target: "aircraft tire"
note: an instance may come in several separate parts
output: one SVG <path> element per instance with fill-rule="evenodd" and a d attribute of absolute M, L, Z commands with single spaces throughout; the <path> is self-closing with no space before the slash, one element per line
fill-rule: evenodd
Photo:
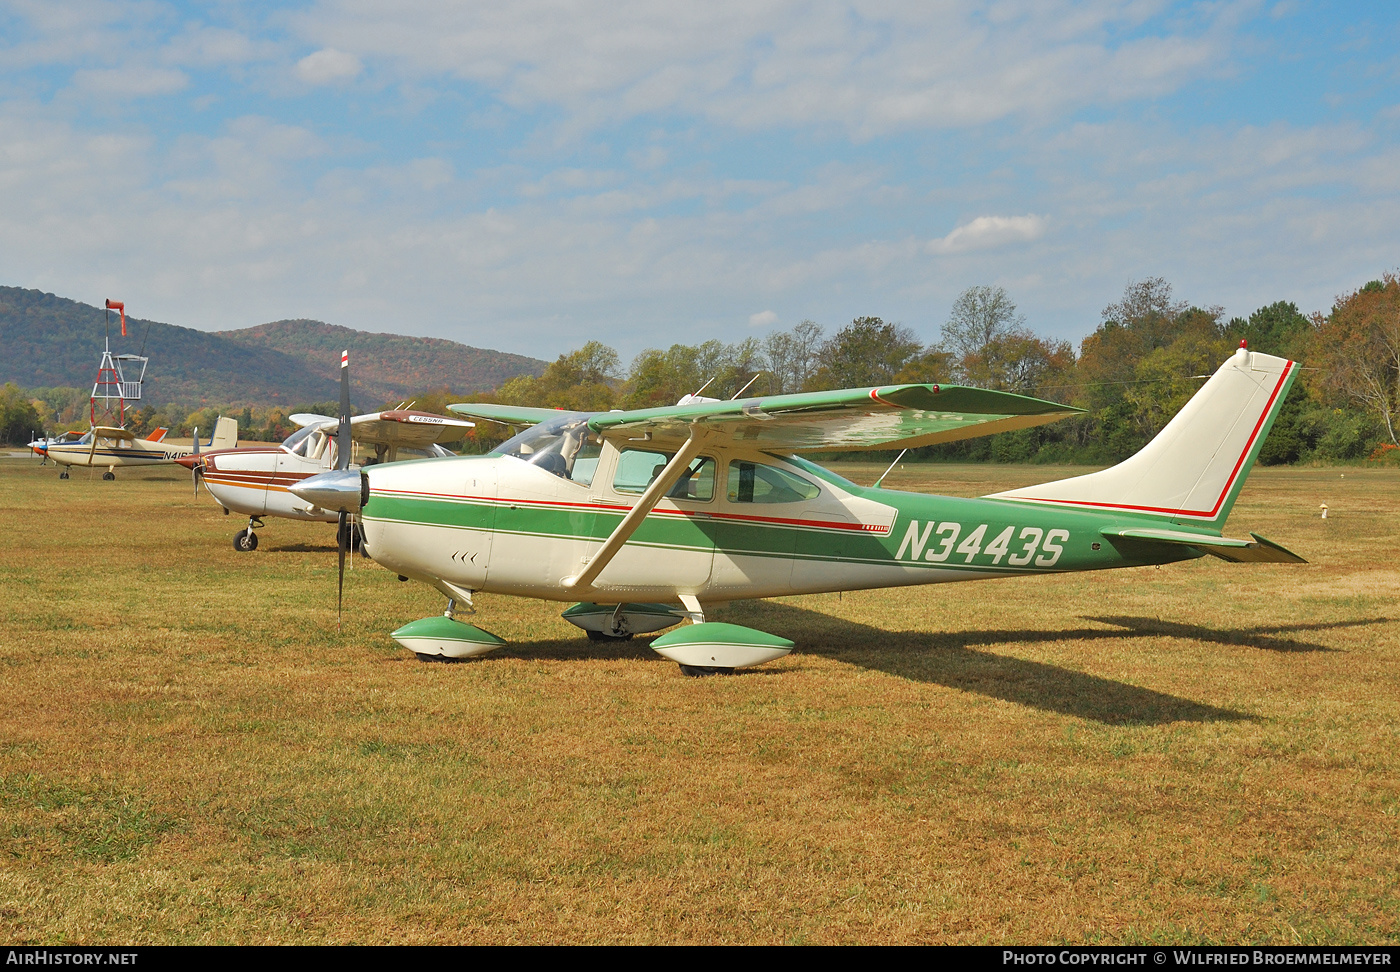
<path fill-rule="evenodd" d="M 456 663 L 465 662 L 467 658 L 453 658 L 442 655 L 423 653 L 414 653 L 420 662 L 431 663 Z"/>
<path fill-rule="evenodd" d="M 349 547 L 350 552 L 358 552 L 361 548 L 363 544 L 363 535 L 359 524 L 353 524 L 351 528 Z M 337 545 L 341 542 L 339 526 L 337 532 Z"/>
<path fill-rule="evenodd" d="M 69 473 L 66 469 L 61 471 L 59 475 L 59 480 L 67 480 L 71 477 Z"/>
<path fill-rule="evenodd" d="M 586 630 L 587 639 L 593 642 L 613 642 L 629 640 L 634 636 L 630 633 L 615 635 L 606 632 L 591 630 Z"/>
<path fill-rule="evenodd" d="M 685 676 L 695 678 L 712 676 L 717 675 L 732 675 L 736 669 L 728 667 L 692 666 L 683 664 L 679 666 L 682 672 Z"/>
<path fill-rule="evenodd" d="M 115 480 L 115 474 L 109 471 L 103 473 L 102 478 L 105 481 L 111 481 Z"/>
<path fill-rule="evenodd" d="M 256 534 L 244 529 L 235 534 L 233 540 L 234 549 L 241 552 L 249 552 L 255 550 L 258 545 L 258 539 Z"/>

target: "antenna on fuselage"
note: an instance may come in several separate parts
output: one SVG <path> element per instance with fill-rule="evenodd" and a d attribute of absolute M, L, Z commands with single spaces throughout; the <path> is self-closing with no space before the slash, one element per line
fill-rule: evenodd
<path fill-rule="evenodd" d="M 733 395 L 730 400 L 732 401 L 738 399 L 756 380 L 763 372 L 762 371 L 758 371 L 750 378 L 748 382 Z"/>
<path fill-rule="evenodd" d="M 907 448 L 902 450 L 896 458 L 879 478 L 875 482 L 871 488 L 879 488 L 884 480 L 900 461 L 908 450 Z"/>

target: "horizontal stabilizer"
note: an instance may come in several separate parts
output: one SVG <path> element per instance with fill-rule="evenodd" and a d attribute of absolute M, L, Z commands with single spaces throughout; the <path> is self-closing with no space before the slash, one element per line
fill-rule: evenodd
<path fill-rule="evenodd" d="M 1203 552 L 1231 562 L 1306 563 L 1304 559 L 1282 547 L 1252 532 L 1253 541 L 1204 535 L 1181 531 L 1146 528 L 1134 528 L 1118 529 L 1109 528 L 1100 532 L 1106 537 L 1195 547 Z"/>

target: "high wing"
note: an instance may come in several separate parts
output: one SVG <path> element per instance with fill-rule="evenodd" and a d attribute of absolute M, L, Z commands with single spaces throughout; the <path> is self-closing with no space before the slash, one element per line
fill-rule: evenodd
<path fill-rule="evenodd" d="M 424 448 L 431 445 L 460 441 L 475 423 L 426 412 L 403 410 L 387 410 L 356 416 L 351 419 L 351 434 L 354 441 L 400 448 Z"/>
<path fill-rule="evenodd" d="M 336 424 L 339 421 L 335 418 L 315 413 L 295 413 L 289 416 L 289 420 L 298 426 L 303 428 L 311 425 L 322 426 L 326 423 Z"/>
<path fill-rule="evenodd" d="M 848 451 L 917 447 L 1041 425 L 1082 412 L 1079 408 L 1014 394 L 962 386 L 907 384 L 869 388 L 836 390 L 593 414 L 588 426 L 605 437 L 630 440 L 643 439 L 674 448 L 689 438 L 693 426 L 703 426 L 708 441 L 780 453 Z M 480 406 L 451 406 L 454 411 Z"/>
<path fill-rule="evenodd" d="M 376 412 L 353 416 L 350 421 L 352 438 L 357 442 L 399 448 L 421 448 L 461 440 L 474 423 L 426 412 L 400 409 Z M 313 426 L 329 434 L 339 426 L 339 419 L 310 413 L 298 413 L 289 418 L 303 427 Z"/>
<path fill-rule="evenodd" d="M 93 426 L 92 431 L 95 439 L 100 438 L 122 440 L 134 440 L 138 437 L 133 432 L 125 428 L 115 427 Z"/>
<path fill-rule="evenodd" d="M 560 410 L 548 408 L 503 405 L 482 403 L 449 404 L 448 409 L 455 413 L 511 426 L 530 426 L 564 414 Z"/>

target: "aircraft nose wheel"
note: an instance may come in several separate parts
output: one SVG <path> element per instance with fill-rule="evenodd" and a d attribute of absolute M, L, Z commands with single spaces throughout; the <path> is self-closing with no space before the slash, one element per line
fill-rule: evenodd
<path fill-rule="evenodd" d="M 255 533 L 250 530 L 245 529 L 235 534 L 233 540 L 234 549 L 241 552 L 249 552 L 255 550 L 258 545 L 258 539 Z"/>
<path fill-rule="evenodd" d="M 69 473 L 66 469 L 61 471 L 58 478 L 61 480 L 67 480 L 71 477 Z"/>
<path fill-rule="evenodd" d="M 353 523 L 347 524 L 350 531 L 349 541 L 349 545 L 348 549 L 353 552 L 359 552 L 363 545 L 363 536 L 359 523 Z M 338 526 L 337 533 L 337 542 L 338 546 L 342 542 L 340 529 Z"/>
<path fill-rule="evenodd" d="M 111 481 L 115 480 L 115 474 L 109 471 L 103 473 L 102 478 L 105 481 Z"/>

